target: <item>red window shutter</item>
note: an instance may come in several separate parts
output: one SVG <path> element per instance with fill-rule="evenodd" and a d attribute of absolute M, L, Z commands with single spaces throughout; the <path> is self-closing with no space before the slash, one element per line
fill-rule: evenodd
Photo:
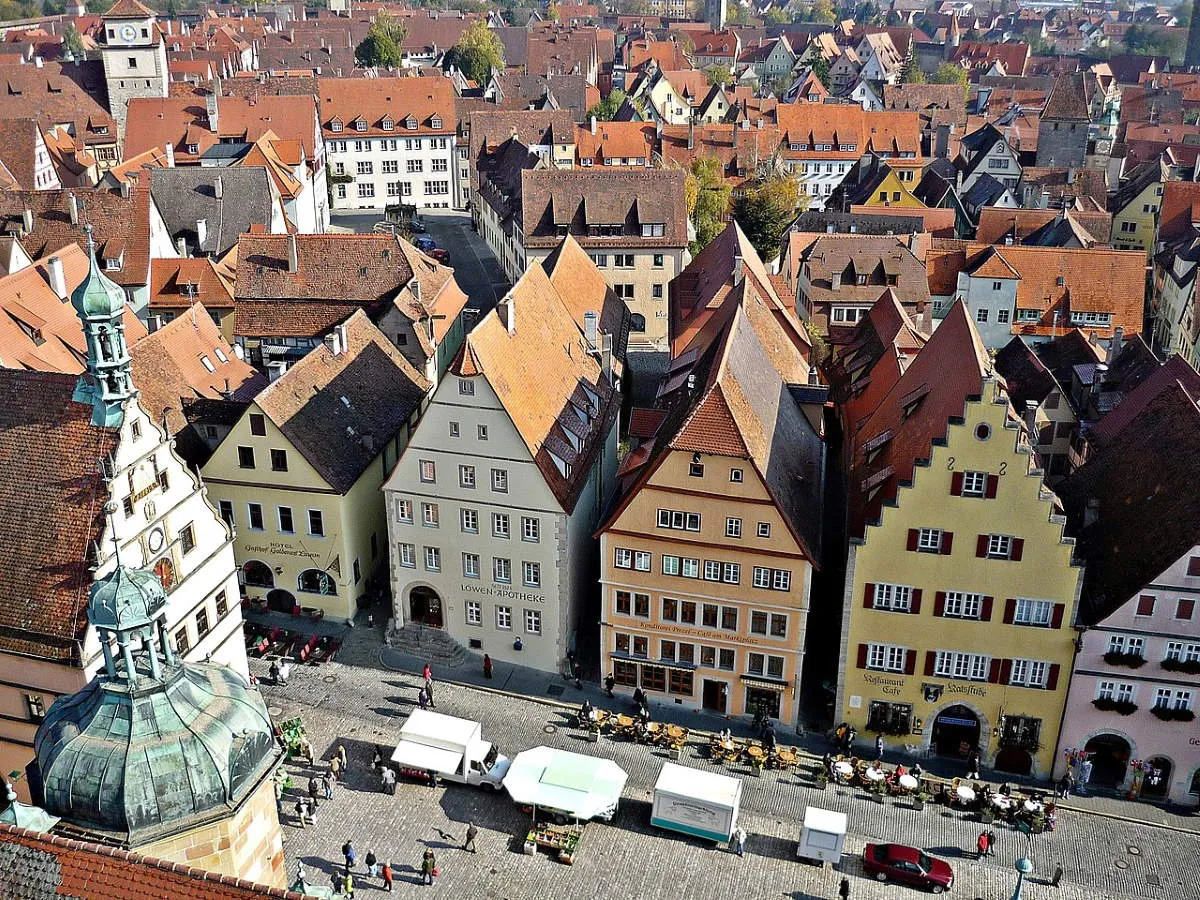
<path fill-rule="evenodd" d="M 912 591 L 910 607 L 910 612 L 913 614 L 919 614 L 921 606 L 922 593 L 922 589 L 916 589 Z"/>
<path fill-rule="evenodd" d="M 985 558 L 987 555 L 989 536 L 985 534 L 977 535 L 976 558 Z"/>
<path fill-rule="evenodd" d="M 1141 595 L 1138 602 L 1137 615 L 1144 616 L 1150 616 L 1154 614 L 1155 597 L 1151 595 Z"/>
<path fill-rule="evenodd" d="M 996 683 L 1000 682 L 1002 663 L 1004 661 L 999 658 L 993 658 L 990 662 L 988 677 L 988 682 L 992 683 Z"/>
<path fill-rule="evenodd" d="M 940 617 L 944 615 L 946 593 L 942 591 L 935 592 L 934 616 Z"/>
<path fill-rule="evenodd" d="M 924 674 L 929 676 L 934 675 L 936 663 L 936 651 L 927 651 L 925 661 Z"/>
<path fill-rule="evenodd" d="M 1187 574 L 1190 576 L 1200 576 L 1200 557 L 1190 557 L 1188 565 Z"/>
<path fill-rule="evenodd" d="M 1006 624 L 1012 624 L 1014 620 L 1017 601 L 1015 598 L 1006 598 L 1003 622 Z"/>
<path fill-rule="evenodd" d="M 994 474 L 987 475 L 986 484 L 985 497 L 988 499 L 994 499 L 997 495 L 999 479 L 999 475 Z"/>
<path fill-rule="evenodd" d="M 954 496 L 962 496 L 963 482 L 964 477 L 962 472 L 956 472 L 958 471 L 952 473 L 952 480 L 950 493 Z"/>
<path fill-rule="evenodd" d="M 874 608 L 875 584 L 873 583 L 866 583 L 864 590 L 864 596 L 863 607 L 869 609 Z"/>
<path fill-rule="evenodd" d="M 905 667 L 904 671 L 906 675 L 910 675 L 914 674 L 916 661 L 917 651 L 911 649 L 906 651 Z"/>
<path fill-rule="evenodd" d="M 1012 665 L 1012 659 L 1003 659 L 1000 674 L 1000 683 L 1007 684 L 1011 681 Z"/>
<path fill-rule="evenodd" d="M 952 549 L 954 533 L 946 531 L 942 533 L 942 538 L 940 550 L 940 555 L 949 555 Z"/>
<path fill-rule="evenodd" d="M 1065 604 L 1054 604 L 1052 614 L 1051 627 L 1056 629 L 1061 628 L 1065 612 Z"/>
<path fill-rule="evenodd" d="M 1021 561 L 1023 554 L 1023 550 L 1024 540 L 1019 538 L 1014 538 L 1011 543 L 1011 552 L 1010 559 L 1014 561 Z"/>
<path fill-rule="evenodd" d="M 1046 685 L 1046 690 L 1055 690 L 1057 686 L 1061 667 L 1060 664 L 1054 663 L 1049 666 Z"/>
<path fill-rule="evenodd" d="M 857 664 L 857 668 L 864 669 L 867 667 L 868 651 L 868 645 L 864 643 L 860 643 L 858 647 Z"/>
<path fill-rule="evenodd" d="M 981 603 L 981 608 L 980 621 L 991 621 L 994 598 L 991 596 L 983 596 Z"/>
<path fill-rule="evenodd" d="M 919 529 L 909 529 L 907 539 L 907 550 L 912 551 L 916 551 L 918 547 Z"/>
<path fill-rule="evenodd" d="M 1193 618 L 1195 601 L 1189 598 L 1181 598 L 1178 602 L 1176 616 L 1177 619 L 1184 620 L 1189 620 Z"/>

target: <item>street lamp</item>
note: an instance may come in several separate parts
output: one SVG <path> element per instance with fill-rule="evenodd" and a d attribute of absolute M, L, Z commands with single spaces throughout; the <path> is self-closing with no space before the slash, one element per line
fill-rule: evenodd
<path fill-rule="evenodd" d="M 1027 857 L 1021 857 L 1015 861 L 1014 865 L 1018 875 L 1018 877 L 1013 895 L 1011 900 L 1021 900 L 1022 896 L 1022 888 L 1025 877 L 1031 874 L 1034 870 L 1034 863 Z"/>

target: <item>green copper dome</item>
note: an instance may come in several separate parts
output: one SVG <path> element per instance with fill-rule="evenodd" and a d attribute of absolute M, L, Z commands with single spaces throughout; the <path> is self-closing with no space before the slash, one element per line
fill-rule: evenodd
<path fill-rule="evenodd" d="M 111 318 L 122 314 L 126 303 L 125 293 L 121 287 L 104 275 L 97 263 L 90 225 L 87 229 L 87 248 L 89 256 L 89 270 L 87 276 L 72 293 L 71 302 L 77 313 L 84 318 Z"/>
<path fill-rule="evenodd" d="M 129 630 L 150 625 L 154 615 L 166 605 L 166 595 L 158 576 L 147 570 L 132 569 L 118 565 L 113 571 L 93 583 L 89 593 L 88 610 L 89 621 L 96 627 L 117 630 Z"/>

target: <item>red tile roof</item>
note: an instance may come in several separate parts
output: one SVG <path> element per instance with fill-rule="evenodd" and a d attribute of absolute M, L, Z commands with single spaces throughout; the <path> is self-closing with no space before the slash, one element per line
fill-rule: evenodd
<path fill-rule="evenodd" d="M 178 897 L 190 900 L 250 900 L 263 897 L 302 900 L 307 896 L 119 849 L 0 824 L 0 842 L 5 846 L 4 867 L 0 871 L 0 880 L 18 890 L 14 897 L 24 893 L 24 889 L 34 890 L 39 898 L 86 898 L 90 900 L 161 900 L 168 897 Z M 121 0 L 121 3 L 132 3 L 136 0 Z"/>
<path fill-rule="evenodd" d="M 422 135 L 452 135 L 456 132 L 455 109 L 455 93 L 452 80 L 444 77 L 407 77 L 367 79 L 343 78 L 318 78 L 321 125 L 326 138 L 352 139 L 357 136 L 401 138 Z M 417 125 L 412 130 L 404 124 L 411 118 Z M 355 125 L 360 122 L 365 123 L 365 130 L 359 130 Z M 335 122 L 343 127 L 340 132 L 334 130 Z M 392 129 L 385 127 L 390 121 Z"/>
<path fill-rule="evenodd" d="M 1191 237 L 1200 225 L 1200 183 L 1187 181 L 1170 181 L 1165 184 L 1159 216 L 1158 242 L 1169 244 Z"/>

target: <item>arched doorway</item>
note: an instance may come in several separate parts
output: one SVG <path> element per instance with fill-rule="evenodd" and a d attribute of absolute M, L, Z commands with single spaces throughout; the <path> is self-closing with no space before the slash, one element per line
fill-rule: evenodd
<path fill-rule="evenodd" d="M 297 580 L 298 591 L 302 592 L 333 596 L 337 596 L 337 587 L 335 581 L 328 572 L 317 569 L 309 569 L 301 572 Z"/>
<path fill-rule="evenodd" d="M 296 604 L 294 596 L 288 591 L 281 589 L 273 589 L 267 593 L 266 598 L 268 608 L 275 611 L 284 612 L 291 614 L 295 610 Z"/>
<path fill-rule="evenodd" d="M 1119 735 L 1108 733 L 1094 736 L 1086 743 L 1084 750 L 1093 765 L 1089 783 L 1103 787 L 1115 788 L 1122 784 L 1125 780 L 1132 749 L 1128 741 Z"/>
<path fill-rule="evenodd" d="M 1171 761 L 1164 757 L 1159 756 L 1148 759 L 1143 767 L 1146 775 L 1143 781 L 1141 792 L 1141 796 L 1151 799 L 1157 799 L 1164 798 L 1168 795 L 1173 773 L 1173 765 Z"/>
<path fill-rule="evenodd" d="M 249 560 L 243 566 L 243 577 L 245 585 L 253 587 L 263 587 L 270 588 L 274 587 L 274 576 L 270 567 L 261 561 L 255 560 Z"/>
<path fill-rule="evenodd" d="M 409 621 L 420 622 L 430 627 L 443 628 L 443 620 L 442 603 L 439 595 L 431 588 L 424 586 L 417 586 L 410 591 L 409 602 Z"/>
<path fill-rule="evenodd" d="M 973 710 L 964 705 L 956 704 L 941 711 L 934 720 L 931 737 L 931 744 L 938 756 L 964 757 L 974 748 L 979 746 L 981 728 L 979 718 Z"/>

